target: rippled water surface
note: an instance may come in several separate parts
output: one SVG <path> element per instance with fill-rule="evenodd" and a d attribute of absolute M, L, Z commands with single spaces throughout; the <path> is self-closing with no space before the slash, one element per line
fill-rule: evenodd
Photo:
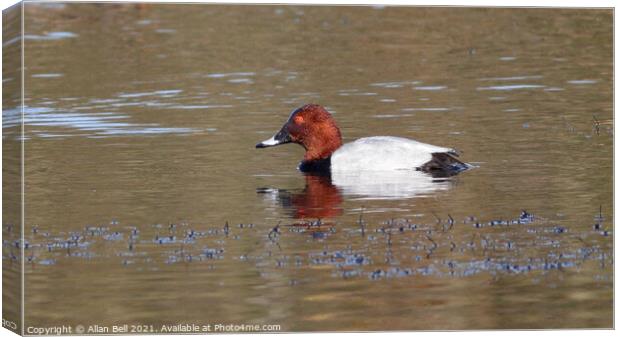
<path fill-rule="evenodd" d="M 612 165 L 612 10 L 244 6 L 111 4 L 27 5 L 25 11 L 25 229 L 26 325 L 89 324 L 153 324 L 196 323 L 281 324 L 283 331 L 612 327 L 613 242 Z M 296 167 L 304 152 L 297 144 L 258 150 L 253 145 L 273 135 L 295 107 L 312 102 L 322 104 L 334 115 L 346 142 L 372 135 L 400 136 L 460 150 L 462 159 L 478 167 L 450 179 L 434 179 L 418 172 L 332 177 L 303 176 Z M 5 194 L 3 265 L 14 270 L 19 267 L 19 213 L 8 209 L 12 199 Z M 5 147 L 15 146 L 22 115 L 17 96 L 4 93 L 3 126 Z M 2 78 L 5 91 L 19 88 L 19 72 L 6 70 Z M 18 33 L 5 30 L 5 54 L 21 43 Z M 5 179 L 15 172 L 5 151 Z"/>

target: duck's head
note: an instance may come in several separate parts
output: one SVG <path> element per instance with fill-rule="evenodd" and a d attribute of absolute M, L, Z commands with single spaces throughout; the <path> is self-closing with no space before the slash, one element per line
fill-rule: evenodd
<path fill-rule="evenodd" d="M 305 161 L 309 161 L 323 159 L 327 158 L 342 145 L 342 140 L 340 131 L 336 125 L 334 120 L 329 112 L 321 106 L 316 104 L 307 104 L 293 111 L 279 132 L 269 139 L 257 144 L 255 148 L 261 148 L 274 146 L 289 143 L 297 143 L 304 147 L 306 151 L 304 158 Z"/>

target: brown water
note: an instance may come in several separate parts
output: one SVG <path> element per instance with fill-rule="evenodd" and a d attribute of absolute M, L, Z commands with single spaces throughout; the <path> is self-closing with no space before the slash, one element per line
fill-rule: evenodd
<path fill-rule="evenodd" d="M 283 331 L 611 327 L 613 291 L 612 106 L 612 10 L 245 6 L 100 4 L 40 5 L 28 3 L 25 12 L 25 138 L 26 326 L 149 324 L 158 332 L 162 324 L 280 324 Z M 334 183 L 296 171 L 304 150 L 296 144 L 256 151 L 254 144 L 275 134 L 292 109 L 309 102 L 324 104 L 334 115 L 346 141 L 373 135 L 401 136 L 460 150 L 462 159 L 479 167 L 446 181 L 413 181 L 391 176 Z M 17 271 L 20 261 L 14 240 L 20 214 L 4 210 L 3 264 Z M 20 112 L 12 98 L 5 93 L 3 126 L 6 144 L 18 128 Z M 17 86 L 18 79 L 5 72 L 3 86 Z"/>

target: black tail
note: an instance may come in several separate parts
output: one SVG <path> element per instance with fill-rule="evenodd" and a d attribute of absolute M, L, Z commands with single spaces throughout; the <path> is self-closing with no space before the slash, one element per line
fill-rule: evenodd
<path fill-rule="evenodd" d="M 456 158 L 457 153 L 437 153 L 432 153 L 432 159 L 428 162 L 418 168 L 418 170 L 429 173 L 434 177 L 448 177 L 453 176 L 472 167 L 470 165 L 463 162 Z"/>

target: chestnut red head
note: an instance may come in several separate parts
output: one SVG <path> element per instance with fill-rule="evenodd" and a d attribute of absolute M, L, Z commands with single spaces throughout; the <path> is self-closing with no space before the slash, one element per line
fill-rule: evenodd
<path fill-rule="evenodd" d="M 330 113 L 325 110 L 322 106 L 315 104 L 307 104 L 293 111 L 288 119 L 277 134 L 269 139 L 257 144 L 255 148 L 261 148 L 279 145 L 293 142 L 301 145 L 305 148 L 306 152 L 304 160 L 308 161 L 328 158 L 336 150 L 342 145 L 342 140 L 340 132 L 333 119 Z"/>

